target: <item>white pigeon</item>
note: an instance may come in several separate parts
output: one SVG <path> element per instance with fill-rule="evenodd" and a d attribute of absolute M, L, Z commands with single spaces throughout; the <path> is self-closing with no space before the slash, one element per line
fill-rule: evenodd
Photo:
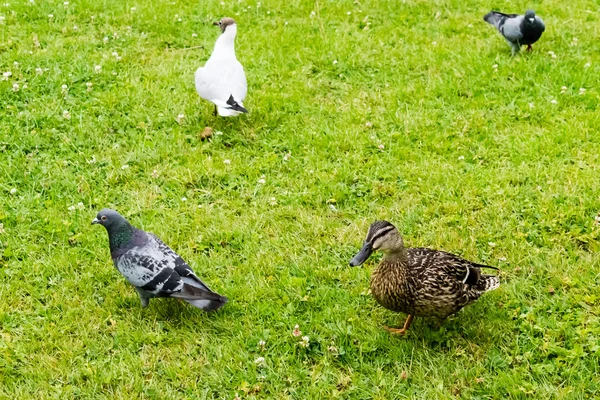
<path fill-rule="evenodd" d="M 247 93 L 247 82 L 243 67 L 236 58 L 234 44 L 237 30 L 237 26 L 234 20 L 226 17 L 212 24 L 219 26 L 222 32 L 216 42 L 213 52 L 204 67 L 199 67 L 195 74 L 195 83 L 198 94 L 204 99 L 215 104 L 215 115 L 226 116 L 234 116 L 248 112 L 242 105 Z"/>

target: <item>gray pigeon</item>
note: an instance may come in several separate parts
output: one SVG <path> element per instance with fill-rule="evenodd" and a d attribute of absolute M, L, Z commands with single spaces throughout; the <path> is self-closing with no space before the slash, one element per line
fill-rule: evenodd
<path fill-rule="evenodd" d="M 214 292 L 199 279 L 185 261 L 155 235 L 133 227 L 124 217 L 114 210 L 105 208 L 98 213 L 92 224 L 99 224 L 105 227 L 108 233 L 111 257 L 115 266 L 118 270 L 137 291 L 143 308 L 148 306 L 150 297 L 168 297 L 181 299 L 200 309 L 207 311 L 217 310 L 227 302 L 227 298 Z"/>
<path fill-rule="evenodd" d="M 545 30 L 544 22 L 540 18 L 536 16 L 534 10 L 527 10 L 524 16 L 516 14 L 506 14 L 496 11 L 492 11 L 484 16 L 484 20 L 490 24 L 495 26 L 511 46 L 513 55 L 519 52 L 522 45 L 528 45 L 527 51 L 532 51 L 531 45 L 537 41 Z"/>

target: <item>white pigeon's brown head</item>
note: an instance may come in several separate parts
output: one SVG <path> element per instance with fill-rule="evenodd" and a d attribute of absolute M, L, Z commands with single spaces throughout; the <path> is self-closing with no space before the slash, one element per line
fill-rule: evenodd
<path fill-rule="evenodd" d="M 213 25 L 219 26 L 223 34 L 225 32 L 228 26 L 236 25 L 236 23 L 233 19 L 228 17 L 224 17 L 219 21 L 213 23 Z"/>

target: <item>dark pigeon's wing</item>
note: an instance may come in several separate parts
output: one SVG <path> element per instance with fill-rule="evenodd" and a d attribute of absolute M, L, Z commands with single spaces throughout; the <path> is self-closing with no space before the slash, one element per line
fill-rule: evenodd
<path fill-rule="evenodd" d="M 148 233 L 148 234 L 156 244 L 161 253 L 165 255 L 166 258 L 170 260 L 176 273 L 181 277 L 183 282 L 194 287 L 211 292 L 213 291 L 199 278 L 195 274 L 189 265 L 175 252 L 155 235 L 152 233 Z"/>
<path fill-rule="evenodd" d="M 505 38 L 511 42 L 518 42 L 523 38 L 523 34 L 521 29 L 521 25 L 523 21 L 524 17 L 522 15 L 518 15 L 512 18 L 507 18 L 504 23 L 499 29 L 502 34 Z"/>

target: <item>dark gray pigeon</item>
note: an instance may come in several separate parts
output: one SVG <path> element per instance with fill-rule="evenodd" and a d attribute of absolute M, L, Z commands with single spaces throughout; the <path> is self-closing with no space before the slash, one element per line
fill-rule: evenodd
<path fill-rule="evenodd" d="M 545 26 L 542 20 L 536 16 L 534 10 L 527 10 L 524 16 L 516 14 L 506 14 L 496 11 L 492 11 L 484 16 L 484 20 L 490 24 L 495 26 L 511 46 L 513 55 L 519 52 L 522 45 L 528 45 L 527 51 L 532 51 L 531 45 L 537 41 L 545 30 Z"/>
<path fill-rule="evenodd" d="M 124 217 L 114 210 L 105 208 L 98 213 L 92 224 L 99 224 L 105 227 L 108 233 L 111 256 L 114 264 L 118 270 L 137 291 L 143 308 L 148 306 L 150 297 L 169 297 L 181 299 L 200 309 L 207 311 L 217 310 L 227 302 L 227 298 L 214 292 L 203 283 L 194 273 L 188 264 L 176 253 L 153 234 L 133 227 Z"/>

